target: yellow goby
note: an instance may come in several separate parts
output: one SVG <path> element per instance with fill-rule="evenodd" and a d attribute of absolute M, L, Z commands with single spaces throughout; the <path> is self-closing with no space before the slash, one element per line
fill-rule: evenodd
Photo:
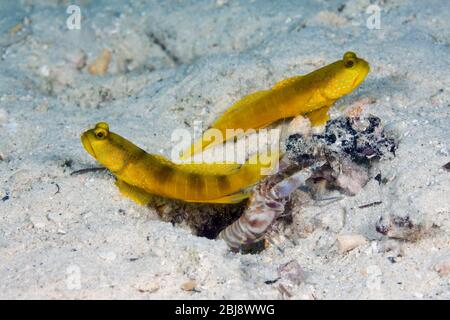
<path fill-rule="evenodd" d="M 370 70 L 369 64 L 352 52 L 346 52 L 342 59 L 305 75 L 289 78 L 277 83 L 269 90 L 259 91 L 246 96 L 234 104 L 220 117 L 213 123 L 210 129 L 218 129 L 224 138 L 221 142 L 205 135 L 182 153 L 180 158 L 184 160 L 205 149 L 224 142 L 235 137 L 232 133 L 227 135 L 227 129 L 242 130 L 263 128 L 279 120 L 296 116 L 303 115 L 309 118 L 313 126 L 323 125 L 329 119 L 328 114 L 329 109 L 337 99 L 353 91 L 365 78 Z"/>
<path fill-rule="evenodd" d="M 147 204 L 153 195 L 182 200 L 188 202 L 213 203 L 237 203 L 250 196 L 244 190 L 264 177 L 262 169 L 272 166 L 272 164 L 264 165 L 257 156 L 242 164 L 176 164 L 160 155 L 150 154 L 119 135 L 109 131 L 108 123 L 100 122 L 94 128 L 82 133 L 81 140 L 86 151 L 104 166 L 110 170 L 117 179 L 116 184 L 121 192 L 139 204 Z"/>

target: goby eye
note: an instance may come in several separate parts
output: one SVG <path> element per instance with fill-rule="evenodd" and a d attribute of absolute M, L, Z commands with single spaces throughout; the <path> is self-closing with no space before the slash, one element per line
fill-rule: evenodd
<path fill-rule="evenodd" d="M 94 130 L 95 135 L 97 139 L 103 139 L 107 136 L 109 131 L 109 127 L 107 123 L 103 122 L 101 122 L 97 124 Z"/>
<path fill-rule="evenodd" d="M 354 66 L 354 64 L 355 64 L 353 59 L 348 59 L 350 60 L 346 60 L 345 63 L 345 67 L 350 68 Z"/>
<path fill-rule="evenodd" d="M 345 67 L 347 68 L 351 68 L 352 67 L 356 64 L 357 58 L 356 54 L 354 52 L 348 51 L 350 52 L 346 52 L 343 57 Z"/>

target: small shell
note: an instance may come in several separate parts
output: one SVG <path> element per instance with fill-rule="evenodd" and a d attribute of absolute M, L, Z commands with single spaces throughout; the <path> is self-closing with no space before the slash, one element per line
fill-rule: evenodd
<path fill-rule="evenodd" d="M 111 58 L 111 54 L 110 50 L 106 49 L 103 49 L 102 54 L 97 57 L 93 63 L 88 66 L 88 71 L 90 74 L 97 75 L 105 75 L 108 69 Z"/>
<path fill-rule="evenodd" d="M 309 136 L 311 133 L 312 129 L 310 120 L 308 118 L 301 116 L 297 116 L 289 123 L 288 128 L 288 135 L 299 134 L 303 136 Z"/>
<path fill-rule="evenodd" d="M 340 252 L 343 253 L 350 251 L 358 247 L 367 243 L 367 239 L 363 236 L 358 234 L 348 234 L 344 235 L 338 235 L 337 238 L 337 244 Z"/>
<path fill-rule="evenodd" d="M 160 287 L 157 283 L 149 281 L 144 281 L 140 280 L 134 287 L 140 292 L 145 293 L 153 293 L 159 290 L 160 288 Z"/>
<path fill-rule="evenodd" d="M 181 289 L 185 291 L 194 291 L 195 289 L 197 284 L 196 283 L 194 280 L 190 280 L 186 282 L 181 285 Z"/>

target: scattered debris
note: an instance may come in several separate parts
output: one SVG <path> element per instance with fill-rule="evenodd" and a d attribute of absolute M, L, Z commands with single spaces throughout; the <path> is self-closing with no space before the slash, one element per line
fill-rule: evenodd
<path fill-rule="evenodd" d="M 388 183 L 389 181 L 389 179 L 385 177 L 382 176 L 381 173 L 379 173 L 374 177 L 375 178 L 373 179 L 377 181 L 379 185 L 384 185 Z"/>
<path fill-rule="evenodd" d="M 411 241 L 417 241 L 424 233 L 424 228 L 422 224 L 416 224 L 411 221 L 409 215 L 403 216 L 398 216 L 390 214 L 387 219 L 382 216 L 376 224 L 376 231 L 391 238 L 397 239 L 401 239 Z"/>
<path fill-rule="evenodd" d="M 309 135 L 296 134 L 289 136 L 286 145 L 287 157 L 301 166 L 308 166 L 319 161 L 325 161 L 324 165 L 313 173 L 307 183 L 314 198 L 319 198 L 325 190 L 332 190 L 337 189 L 348 195 L 356 195 L 369 180 L 368 169 L 371 161 L 395 155 L 396 143 L 392 138 L 386 136 L 381 125 L 381 120 L 373 115 L 366 118 L 352 117 L 339 117 L 328 122 L 322 134 Z"/>
<path fill-rule="evenodd" d="M 449 172 L 450 172 L 450 162 L 446 163 L 446 164 L 442 166 L 442 168 Z"/>
<path fill-rule="evenodd" d="M 361 208 L 366 208 L 376 206 L 382 204 L 382 201 L 376 201 L 374 202 L 358 206 L 358 208 L 363 209 Z"/>
<path fill-rule="evenodd" d="M 281 278 L 275 278 L 277 279 L 269 280 L 264 281 L 265 284 L 270 285 L 275 283 Z"/>
<path fill-rule="evenodd" d="M 53 194 L 55 195 L 59 193 L 60 193 L 60 185 L 59 187 L 58 183 L 52 182 L 53 185 L 54 183 L 57 189 L 55 193 Z"/>
<path fill-rule="evenodd" d="M 89 172 L 106 171 L 107 169 L 103 167 L 97 167 L 95 168 L 87 168 L 78 170 L 71 172 L 71 176 L 82 174 L 89 173 Z"/>
<path fill-rule="evenodd" d="M 387 258 L 392 264 L 393 262 L 393 264 L 398 262 L 402 260 L 402 255 L 398 254 L 396 255 L 391 255 L 387 256 Z"/>
<path fill-rule="evenodd" d="M 66 159 L 61 166 L 63 167 L 72 168 L 73 162 L 74 161 L 70 159 Z"/>
<path fill-rule="evenodd" d="M 337 238 L 337 244 L 340 252 L 343 253 L 350 251 L 358 247 L 367 243 L 367 239 L 363 236 L 358 234 L 348 234 L 344 235 L 338 235 Z"/>
<path fill-rule="evenodd" d="M 95 59 L 93 63 L 88 66 L 88 72 L 93 75 L 105 75 L 108 69 L 111 58 L 111 54 L 110 50 L 106 49 L 103 49 L 102 53 Z"/>
<path fill-rule="evenodd" d="M 347 157 L 356 162 L 364 164 L 369 162 L 369 160 L 390 157 L 391 154 L 395 156 L 395 152 L 397 145 L 393 138 L 386 136 L 382 126 L 380 118 L 373 116 L 368 116 L 367 118 L 351 117 L 343 117 L 343 116 L 329 121 L 326 125 L 324 133 L 310 136 L 294 135 L 289 137 L 286 147 L 291 159 L 295 161 L 300 162 L 313 158 L 327 158 L 331 157 L 338 158 Z"/>

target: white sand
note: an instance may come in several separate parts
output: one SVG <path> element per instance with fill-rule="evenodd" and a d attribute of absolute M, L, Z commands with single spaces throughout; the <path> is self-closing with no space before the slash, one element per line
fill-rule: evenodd
<path fill-rule="evenodd" d="M 80 1 L 83 17 L 80 31 L 66 29 L 66 5 L 57 5 L 60 1 L 42 1 L 40 5 L 24 0 L 18 4 L 9 0 L 0 2 L 0 162 L 0 197 L 10 197 L 0 202 L 0 298 L 98 298 L 277 299 L 283 297 L 278 288 L 281 283 L 291 294 L 293 299 L 359 299 L 378 298 L 449 299 L 450 229 L 450 174 L 441 167 L 450 160 L 449 68 L 450 64 L 450 5 L 448 1 L 379 1 L 381 12 L 381 30 L 371 30 L 366 27 L 368 0 L 329 2 L 325 1 L 272 3 L 268 1 L 184 1 L 180 4 L 109 1 Z M 308 72 L 340 58 L 346 50 L 353 50 L 370 62 L 372 71 L 359 89 L 337 103 L 338 110 L 366 96 L 377 100 L 367 110 L 382 118 L 387 127 L 401 139 L 396 159 L 381 162 L 372 169 L 373 176 L 380 172 L 388 181 L 380 187 L 373 179 L 358 196 L 331 203 L 309 204 L 294 209 L 294 223 L 274 239 L 283 252 L 272 246 L 257 256 L 228 253 L 225 243 L 191 235 L 188 229 L 159 221 L 153 210 L 138 206 L 119 195 L 110 175 L 101 172 L 70 177 L 70 171 L 97 165 L 80 145 L 79 134 L 100 120 L 108 121 L 112 130 L 128 138 L 150 152 L 170 154 L 172 131 L 202 119 L 206 126 L 234 101 L 246 93 L 266 88 L 280 79 Z M 388 215 L 407 217 L 424 231 L 416 242 L 392 240 L 376 232 L 375 225 L 379 218 Z M 73 62 L 83 49 L 91 63 L 104 47 L 112 51 L 112 59 L 107 76 L 92 76 L 84 69 L 78 71 Z M 278 278 L 277 267 L 292 260 L 296 260 L 307 276 L 299 285 L 285 277 L 271 285 L 264 282 Z M 340 251 L 335 239 L 342 234 L 359 234 L 369 240 L 346 254 Z M 190 279 L 196 280 L 196 291 L 183 291 L 180 286 Z M 24 28 L 14 33 L 9 30 L 25 19 Z M 382 205 L 363 208 L 357 206 L 380 200 Z"/>

